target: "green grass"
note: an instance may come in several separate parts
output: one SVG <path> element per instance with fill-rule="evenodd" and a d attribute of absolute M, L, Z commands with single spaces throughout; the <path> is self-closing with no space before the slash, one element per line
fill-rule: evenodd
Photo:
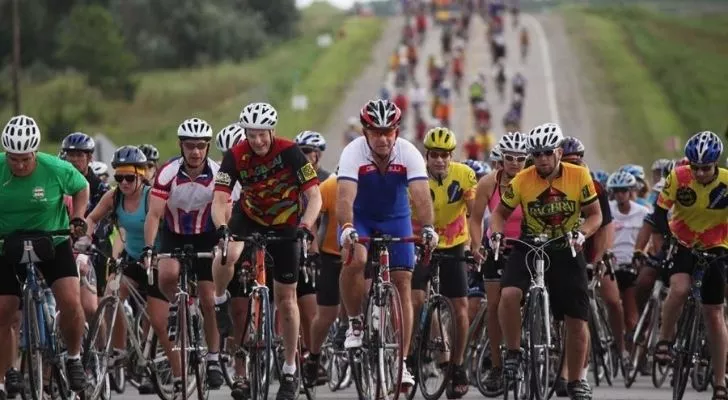
<path fill-rule="evenodd" d="M 177 154 L 176 128 L 183 119 L 195 116 L 208 120 L 216 132 L 236 120 L 242 107 L 252 101 L 268 101 L 279 110 L 279 133 L 289 137 L 304 129 L 321 129 L 335 107 L 349 82 L 357 76 L 369 60 L 371 49 L 381 34 L 384 21 L 379 19 L 353 17 L 347 18 L 327 4 L 315 3 L 302 14 L 302 34 L 299 38 L 274 46 L 263 57 L 240 64 L 226 63 L 217 65 L 186 69 L 148 72 L 137 74 L 141 85 L 132 103 L 102 100 L 96 92 L 87 88 L 72 90 L 63 99 L 79 99 L 77 108 L 91 111 L 83 113 L 90 122 L 76 128 L 89 133 L 104 133 L 118 145 L 148 142 L 156 144 L 164 157 Z M 32 116 L 60 102 L 55 94 L 59 85 L 74 88 L 83 87 L 82 78 L 72 74 L 67 74 L 40 85 L 29 84 L 24 87 L 23 112 Z M 291 110 L 291 96 L 294 85 L 309 98 L 309 110 L 304 113 L 297 113 Z M 322 32 L 336 33 L 342 26 L 347 34 L 328 48 L 318 48 L 315 38 Z M 57 144 L 44 140 L 43 150 L 57 152 Z M 4 119 L 11 113 L 7 108 L 0 114 Z"/>
<path fill-rule="evenodd" d="M 565 11 L 569 31 L 579 50 L 585 53 L 600 66 L 589 76 L 618 109 L 618 120 L 613 125 L 618 131 L 618 142 L 629 146 L 622 146 L 622 151 L 635 160 L 650 162 L 659 155 L 667 155 L 663 145 L 667 139 L 674 136 L 685 139 L 698 130 L 711 130 L 722 133 L 728 122 L 728 115 L 725 100 L 728 96 L 728 27 L 728 15 L 713 15 L 707 18 L 690 17 L 662 14 L 644 9 L 624 8 L 578 9 L 571 8 Z M 613 137 L 615 133 L 601 132 Z"/>

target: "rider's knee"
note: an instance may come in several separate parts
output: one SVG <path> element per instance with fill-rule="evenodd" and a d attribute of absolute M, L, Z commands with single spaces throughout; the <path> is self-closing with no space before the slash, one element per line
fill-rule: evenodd
<path fill-rule="evenodd" d="M 673 298 L 682 302 L 687 299 L 691 286 L 691 279 L 689 274 L 674 274 L 670 279 L 670 283 L 669 296 Z"/>
<path fill-rule="evenodd" d="M 500 304 L 503 306 L 512 306 L 520 304 L 522 296 L 522 292 L 520 288 L 514 287 L 505 287 L 501 289 Z"/>

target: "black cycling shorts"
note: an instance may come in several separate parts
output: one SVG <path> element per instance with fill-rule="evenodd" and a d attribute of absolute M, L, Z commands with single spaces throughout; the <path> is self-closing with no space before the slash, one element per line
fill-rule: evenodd
<path fill-rule="evenodd" d="M 705 272 L 702 280 L 701 295 L 703 304 L 714 305 L 723 304 L 725 296 L 725 263 L 722 259 L 711 264 Z M 671 268 L 667 271 L 670 277 L 677 273 L 684 273 L 692 275 L 695 269 L 695 265 L 697 260 L 690 249 L 678 244 L 678 247 L 672 259 Z M 707 251 L 719 255 L 725 254 L 725 249 L 718 248 Z"/>
<path fill-rule="evenodd" d="M 624 291 L 635 286 L 637 275 L 636 270 L 632 268 L 631 264 L 626 265 L 620 265 L 614 273 L 614 275 L 617 281 L 618 287 L 620 291 Z"/>
<path fill-rule="evenodd" d="M 457 298 L 466 297 L 468 293 L 466 263 L 463 261 L 459 261 L 448 259 L 444 259 L 439 262 L 440 293 L 448 298 Z M 431 270 L 430 265 L 417 265 L 413 273 L 411 284 L 413 290 L 427 290 L 427 285 L 430 280 Z M 464 243 L 451 248 L 445 249 L 438 249 L 434 251 L 435 254 L 439 253 L 459 257 L 464 257 Z"/>
<path fill-rule="evenodd" d="M 177 249 L 181 249 L 186 245 L 192 245 L 195 252 L 210 252 L 217 245 L 218 241 L 217 233 L 213 231 L 198 234 L 184 235 L 173 232 L 166 228 L 161 231 L 161 237 L 159 253 L 169 253 Z M 198 281 L 213 281 L 212 272 L 212 259 L 208 258 L 198 258 L 193 261 L 193 268 L 192 273 L 194 273 Z"/>
<path fill-rule="evenodd" d="M 48 287 L 52 288 L 53 283 L 60 278 L 73 277 L 78 278 L 78 268 L 73 253 L 70 240 L 68 240 L 54 246 L 55 255 L 53 260 L 40 262 L 36 264 L 37 269 L 42 275 L 46 282 Z M 21 283 L 24 282 L 26 275 L 26 265 L 17 264 L 17 260 L 8 260 L 3 253 L 0 257 L 0 295 L 13 295 L 18 297 L 22 297 Z"/>
<path fill-rule="evenodd" d="M 150 286 L 148 283 L 148 279 L 146 270 L 138 261 L 131 258 L 124 252 L 120 256 L 128 263 L 125 267 L 123 273 L 124 277 L 136 283 L 137 289 L 141 294 L 162 300 L 168 301 L 164 295 L 163 295 L 158 286 L 158 271 L 153 269 L 154 279 L 154 284 Z"/>
<path fill-rule="evenodd" d="M 274 227 L 260 225 L 247 216 L 239 207 L 233 210 L 229 223 L 229 230 L 234 234 L 244 236 L 248 236 L 255 232 L 264 233 L 275 231 L 277 236 L 287 237 L 291 237 L 293 240 L 279 242 L 269 243 L 267 247 L 267 252 L 273 266 L 272 270 L 274 280 L 283 284 L 295 284 L 298 282 L 300 253 L 300 246 L 298 241 L 294 240 L 297 228 L 292 226 Z"/>
<path fill-rule="evenodd" d="M 588 286 L 586 267 L 586 263 L 583 253 L 579 253 L 573 258 L 570 250 L 555 250 L 547 250 L 548 257 L 546 265 L 545 279 L 550 299 L 551 309 L 555 319 L 562 320 L 566 316 L 587 321 L 589 313 Z M 531 281 L 531 274 L 526 265 L 526 255 L 528 251 L 524 245 L 516 244 L 512 249 L 501 280 L 501 287 L 518 287 L 525 293 L 528 289 Z M 528 264 L 532 265 L 534 260 L 532 251 L 528 257 Z"/>
<path fill-rule="evenodd" d="M 316 286 L 317 304 L 321 306 L 337 306 L 340 304 L 339 279 L 342 267 L 342 263 L 341 256 L 322 252 L 316 282 Z"/>

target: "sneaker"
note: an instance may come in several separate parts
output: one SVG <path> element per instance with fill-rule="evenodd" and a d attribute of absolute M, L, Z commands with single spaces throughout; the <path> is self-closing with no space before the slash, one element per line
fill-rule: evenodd
<path fill-rule="evenodd" d="M 232 320 L 229 311 L 230 295 L 226 291 L 226 299 L 223 303 L 215 305 L 215 310 L 217 326 L 220 334 L 226 337 L 231 330 L 232 324 Z"/>
<path fill-rule="evenodd" d="M 155 392 L 153 385 L 150 378 L 147 376 L 143 376 L 139 384 L 138 388 L 138 392 L 141 396 L 142 395 L 154 394 Z"/>
<path fill-rule="evenodd" d="M 344 322 L 344 324 L 338 324 L 337 327 L 336 332 L 332 341 L 334 348 L 338 350 L 344 350 L 344 343 L 346 339 L 347 326 Z"/>
<path fill-rule="evenodd" d="M 184 386 L 181 379 L 177 380 L 174 380 L 173 385 L 173 387 L 172 400 L 185 400 L 186 395 Z"/>
<path fill-rule="evenodd" d="M 403 367 L 401 385 L 405 387 L 406 388 L 414 386 L 415 381 L 413 376 L 410 372 L 409 368 L 405 365 L 403 365 Z"/>
<path fill-rule="evenodd" d="M 505 356 L 503 364 L 503 375 L 505 380 L 512 381 L 518 379 L 519 375 L 519 371 L 521 367 L 522 355 L 520 349 L 518 350 L 507 350 Z"/>
<path fill-rule="evenodd" d="M 579 380 L 567 383 L 567 390 L 569 394 L 569 398 L 572 400 L 592 400 L 592 392 L 590 386 L 586 380 Z"/>
<path fill-rule="evenodd" d="M 309 355 L 304 362 L 302 372 L 302 376 L 303 382 L 305 387 L 311 387 L 316 385 L 318 380 L 318 375 L 320 355 Z"/>
<path fill-rule="evenodd" d="M 224 379 L 219 361 L 217 360 L 206 360 L 206 373 L 207 377 L 206 378 L 209 388 L 215 390 L 220 388 L 224 382 Z"/>
<path fill-rule="evenodd" d="M 446 395 L 447 399 L 459 399 L 466 395 L 469 389 L 469 384 L 467 375 L 465 370 L 462 365 L 455 365 L 453 364 L 451 368 L 451 373 L 448 386 L 447 384 Z"/>
<path fill-rule="evenodd" d="M 75 392 L 79 392 L 85 389 L 87 385 L 87 379 L 83 365 L 80 359 L 67 359 L 66 362 L 66 368 L 68 384 L 70 389 Z"/>
<path fill-rule="evenodd" d="M 177 318 L 178 308 L 177 304 L 171 302 L 169 307 L 168 328 L 168 336 L 170 341 L 172 342 L 176 341 L 176 337 L 178 328 Z"/>
<path fill-rule="evenodd" d="M 233 383 L 232 388 L 231 395 L 234 400 L 246 400 L 250 399 L 250 384 L 245 378 L 237 377 Z"/>
<path fill-rule="evenodd" d="M 278 392 L 276 396 L 276 400 L 296 400 L 298 396 L 299 392 L 299 386 L 297 377 L 293 374 L 282 374 L 279 381 L 279 388 Z"/>
<path fill-rule="evenodd" d="M 4 390 L 0 390 L 0 400 L 4 400 L 8 399 L 8 395 Z"/>
<path fill-rule="evenodd" d="M 558 377 L 554 385 L 554 392 L 557 398 L 558 397 L 568 397 L 567 384 L 566 380 L 562 377 Z"/>
<path fill-rule="evenodd" d="M 16 369 L 11 367 L 5 374 L 5 386 L 7 393 L 6 393 L 8 398 L 14 398 L 18 394 L 24 389 L 24 379 L 21 373 Z"/>
<path fill-rule="evenodd" d="M 503 392 L 503 369 L 500 367 L 493 367 L 488 370 L 486 375 L 484 385 L 485 383 L 486 394 L 490 397 L 495 397 L 500 396 Z"/>
<path fill-rule="evenodd" d="M 355 319 L 350 321 L 350 326 L 346 332 L 346 338 L 344 344 L 345 349 L 359 348 L 362 346 L 363 324 L 360 319 Z"/>

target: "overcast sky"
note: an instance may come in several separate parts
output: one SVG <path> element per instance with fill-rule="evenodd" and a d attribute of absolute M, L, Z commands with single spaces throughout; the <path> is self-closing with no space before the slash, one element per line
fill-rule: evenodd
<path fill-rule="evenodd" d="M 347 9 L 351 7 L 355 1 L 356 0 L 328 0 L 328 2 L 333 4 L 341 8 Z M 296 3 L 298 7 L 302 7 L 307 5 L 311 3 L 313 0 L 296 0 Z"/>

